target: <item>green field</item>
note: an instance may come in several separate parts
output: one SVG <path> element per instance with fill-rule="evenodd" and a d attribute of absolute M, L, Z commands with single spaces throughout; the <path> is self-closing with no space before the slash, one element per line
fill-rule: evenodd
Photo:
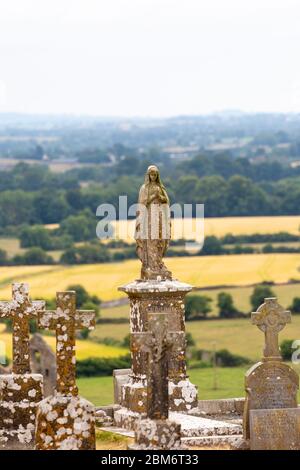
<path fill-rule="evenodd" d="M 231 288 L 201 289 L 192 293 L 192 295 L 204 295 L 210 297 L 212 300 L 211 305 L 212 311 L 208 316 L 217 316 L 218 312 L 217 303 L 217 297 L 220 292 L 224 292 L 229 293 L 233 297 L 235 305 L 239 311 L 246 313 L 251 312 L 250 297 L 254 288 L 252 287 L 233 287 Z M 300 284 L 294 283 L 292 284 L 270 286 L 281 304 L 286 308 L 290 306 L 294 297 L 300 297 Z M 129 304 L 125 305 L 122 305 L 118 307 L 108 308 L 103 308 L 101 311 L 101 317 L 109 319 L 116 318 L 129 318 Z"/>
<path fill-rule="evenodd" d="M 252 325 L 250 319 L 232 319 L 228 320 L 216 319 L 218 320 L 196 321 L 186 322 L 186 330 L 191 333 L 196 343 L 197 349 L 203 349 L 212 350 L 214 342 L 218 350 L 226 348 L 232 352 L 249 358 L 254 361 L 259 360 L 262 354 L 263 344 L 264 338 L 263 333 L 258 330 L 258 328 Z M 91 333 L 90 337 L 99 339 L 104 338 L 111 337 L 120 341 L 129 333 L 129 324 L 101 324 L 97 326 L 95 331 Z M 284 339 L 300 339 L 300 315 L 294 315 L 292 319 L 292 323 L 287 325 L 280 334 L 280 341 Z"/>
<path fill-rule="evenodd" d="M 125 295 L 118 291 L 118 287 L 138 278 L 140 274 L 140 260 L 128 260 L 123 262 L 86 265 L 63 266 L 59 265 L 41 266 L 15 266 L 3 267 L 0 271 L 0 298 L 4 300 L 10 298 L 11 282 L 29 282 L 33 298 L 47 299 L 55 297 L 55 293 L 65 289 L 72 284 L 81 284 L 92 294 L 96 294 L 103 300 L 117 299 Z M 166 264 L 173 273 L 173 277 L 197 287 L 204 287 L 230 285 L 244 286 L 265 281 L 272 281 L 278 283 L 288 282 L 291 278 L 300 280 L 300 254 L 247 254 L 242 255 L 235 255 L 171 258 L 166 259 Z"/>
<path fill-rule="evenodd" d="M 212 368 L 200 369 L 193 369 L 189 371 L 189 375 L 191 382 L 198 386 L 199 394 L 199 399 L 213 399 L 226 398 L 241 397 L 245 396 L 244 387 L 244 375 L 247 368 L 217 368 L 215 372 Z M 78 379 L 78 383 L 80 394 L 92 402 L 97 406 L 106 405 L 113 403 L 113 379 L 109 377 L 97 377 L 95 378 L 86 378 Z M 300 373 L 300 367 L 297 366 L 296 371 Z M 214 387 L 216 381 L 217 388 Z"/>

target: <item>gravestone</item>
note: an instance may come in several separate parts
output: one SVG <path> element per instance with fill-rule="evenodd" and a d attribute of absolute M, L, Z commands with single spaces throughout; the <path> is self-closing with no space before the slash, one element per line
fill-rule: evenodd
<path fill-rule="evenodd" d="M 31 368 L 33 372 L 37 373 L 42 374 L 43 378 L 43 383 L 44 397 L 46 397 L 53 394 L 55 389 L 56 383 L 56 358 L 54 353 L 51 348 L 46 342 L 41 334 L 35 333 L 32 337 L 30 341 L 30 356 Z"/>
<path fill-rule="evenodd" d="M 78 389 L 76 383 L 76 369 L 75 340 L 76 330 L 84 328 L 93 329 L 95 321 L 95 313 L 91 311 L 84 311 L 76 310 L 76 293 L 71 291 L 57 293 L 57 309 L 53 311 L 47 311 L 39 316 L 39 327 L 56 331 L 56 350 L 57 372 L 56 389 L 55 393 L 40 402 L 37 413 L 36 438 L 36 450 L 95 450 L 95 410 L 93 405 L 86 400 L 78 396 Z"/>
<path fill-rule="evenodd" d="M 148 333 L 141 333 L 137 339 L 140 344 L 141 350 L 147 354 L 147 417 L 136 421 L 135 426 L 135 445 L 131 446 L 132 449 L 158 449 L 162 450 L 181 449 L 181 428 L 179 424 L 169 421 L 168 365 L 169 363 L 169 356 L 172 346 L 172 336 L 168 334 L 169 325 L 168 320 L 169 315 L 165 313 L 150 313 L 148 316 Z"/>
<path fill-rule="evenodd" d="M 245 382 L 246 398 L 244 410 L 244 437 L 249 440 L 250 434 L 249 414 L 251 410 L 264 409 L 291 408 L 297 408 L 297 393 L 299 386 L 299 377 L 293 369 L 282 361 L 278 341 L 278 334 L 291 319 L 291 314 L 280 306 L 275 298 L 266 298 L 264 303 L 259 307 L 257 312 L 252 313 L 252 323 L 256 325 L 265 335 L 265 340 L 264 355 L 261 362 L 257 363 L 248 370 L 245 377 Z"/>
<path fill-rule="evenodd" d="M 30 338 L 29 321 L 38 317 L 45 309 L 45 302 L 41 301 L 31 301 L 29 295 L 29 284 L 19 283 L 12 284 L 12 301 L 0 301 L 0 318 L 5 319 L 10 319 L 12 323 L 13 354 L 12 373 L 0 376 L 0 446 L 11 449 L 29 449 L 34 447 L 34 434 L 37 405 L 39 401 L 43 399 L 43 378 L 41 374 L 31 374 L 30 363 L 29 342 Z"/>
<path fill-rule="evenodd" d="M 129 382 L 129 377 L 131 373 L 131 369 L 116 369 L 113 371 L 114 389 L 114 404 L 121 405 L 122 401 L 122 387 Z"/>
<path fill-rule="evenodd" d="M 250 450 L 300 450 L 300 409 L 290 408 L 282 408 L 278 409 L 272 409 L 250 410 Z"/>

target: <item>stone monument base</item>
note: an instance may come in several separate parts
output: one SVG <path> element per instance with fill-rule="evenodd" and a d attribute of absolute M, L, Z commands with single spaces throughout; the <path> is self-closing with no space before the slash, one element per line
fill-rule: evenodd
<path fill-rule="evenodd" d="M 0 448 L 12 450 L 25 450 L 34 448 L 34 435 L 36 415 L 38 402 L 43 399 L 43 377 L 39 374 L 8 374 L 0 377 Z"/>
<path fill-rule="evenodd" d="M 196 386 L 190 382 L 188 377 L 177 382 L 169 381 L 169 405 L 170 411 L 179 412 L 188 412 L 194 409 L 198 406 L 198 398 L 197 400 L 198 391 Z M 145 413 L 147 405 L 147 380 L 145 379 L 137 380 L 129 376 L 129 382 L 122 386 L 122 403 L 131 411 L 139 413 Z"/>
<path fill-rule="evenodd" d="M 185 297 L 192 289 L 191 285 L 174 280 L 141 280 L 132 282 L 118 289 L 128 294 L 130 302 L 130 323 L 131 337 L 132 369 L 127 383 L 124 382 L 121 393 L 122 397 L 121 405 L 134 412 L 143 413 L 147 410 L 147 382 L 146 373 L 148 365 L 148 357 L 142 346 L 140 335 L 148 332 L 148 321 L 149 315 L 157 313 L 168 313 L 168 333 L 169 339 L 173 346 L 169 352 L 168 374 L 169 382 L 169 407 L 172 412 L 187 412 L 198 405 L 197 387 L 191 383 L 186 374 L 186 362 L 185 357 L 186 347 L 184 311 L 185 307 Z"/>
<path fill-rule="evenodd" d="M 35 445 L 36 450 L 95 450 L 95 408 L 91 403 L 81 397 L 67 396 L 58 394 L 48 397 L 40 402 L 37 411 Z"/>
<path fill-rule="evenodd" d="M 168 450 L 183 449 L 181 442 L 181 438 L 180 425 L 168 420 L 162 420 L 142 419 L 137 421 L 135 427 L 135 443 L 128 447 L 131 450 L 141 450 L 145 449 L 156 450 Z"/>
<path fill-rule="evenodd" d="M 180 425 L 182 438 L 189 437 L 187 438 L 192 438 L 217 435 L 221 436 L 228 435 L 242 435 L 242 428 L 241 424 L 231 423 L 230 421 L 226 422 L 215 419 L 210 419 L 182 413 L 170 412 L 169 417 L 170 421 Z M 116 428 L 126 430 L 136 430 L 137 423 L 142 419 L 142 420 L 146 419 L 146 414 L 135 413 L 125 408 L 121 408 L 114 412 L 114 424 Z"/>

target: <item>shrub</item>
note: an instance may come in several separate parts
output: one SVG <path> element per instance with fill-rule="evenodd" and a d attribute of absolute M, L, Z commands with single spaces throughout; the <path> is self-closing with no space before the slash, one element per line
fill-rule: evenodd
<path fill-rule="evenodd" d="M 210 304 L 212 300 L 209 296 L 194 295 L 190 295 L 186 297 L 185 310 L 185 315 L 186 321 L 195 320 L 206 318 L 207 314 L 212 310 Z"/>
<path fill-rule="evenodd" d="M 253 311 L 256 311 L 260 305 L 264 303 L 264 299 L 270 297 L 275 297 L 275 295 L 271 288 L 266 284 L 262 284 L 255 287 L 253 292 L 250 298 L 250 302 L 252 306 Z"/>
<path fill-rule="evenodd" d="M 43 249 L 38 247 L 34 247 L 25 252 L 23 255 L 18 255 L 14 256 L 13 261 L 14 264 L 19 265 L 39 265 L 54 264 L 54 261 L 52 257 L 46 253 Z"/>
<path fill-rule="evenodd" d="M 114 369 L 119 369 L 130 368 L 131 364 L 131 358 L 130 354 L 116 358 L 90 358 L 83 360 L 77 361 L 77 377 L 107 376 L 112 375 Z"/>
<path fill-rule="evenodd" d="M 218 364 L 223 367 L 235 367 L 248 364 L 251 362 L 248 358 L 238 355 L 232 353 L 226 349 L 223 349 L 216 352 L 216 359 Z"/>
<path fill-rule="evenodd" d="M 186 341 L 187 347 L 192 347 L 196 345 L 196 343 L 191 333 L 189 332 L 187 333 L 186 334 Z"/>
<path fill-rule="evenodd" d="M 125 336 L 123 340 L 121 345 L 123 346 L 121 347 L 125 347 L 129 349 L 130 347 L 130 345 L 131 335 L 129 334 Z"/>
<path fill-rule="evenodd" d="M 291 357 L 293 353 L 292 345 L 294 341 L 295 340 L 286 339 L 282 341 L 280 345 L 281 354 L 284 361 L 291 361 Z"/>
<path fill-rule="evenodd" d="M 288 308 L 293 312 L 291 313 L 298 314 L 300 313 L 300 297 L 295 297 L 292 302 L 292 305 Z"/>
<path fill-rule="evenodd" d="M 216 356 L 216 360 L 218 365 L 222 367 L 235 367 L 248 364 L 251 362 L 248 358 L 232 353 L 226 349 L 215 351 L 217 352 L 205 350 L 200 349 L 193 351 L 192 358 L 195 361 L 202 363 L 213 365 L 214 353 Z"/>
<path fill-rule="evenodd" d="M 99 318 L 100 314 L 100 307 L 101 301 L 98 297 L 94 295 L 90 295 L 84 287 L 78 284 L 79 285 L 72 285 L 68 286 L 66 290 L 75 291 L 76 293 L 76 306 L 78 309 L 89 310 L 94 310 L 96 314 L 96 318 Z M 82 330 L 83 336 L 84 334 L 87 339 L 88 335 L 88 334 Z"/>
<path fill-rule="evenodd" d="M 220 292 L 218 295 L 218 299 L 217 303 L 219 311 L 219 317 L 222 318 L 234 318 L 240 316 L 240 314 L 234 305 L 232 296 L 228 293 L 224 292 Z"/>
<path fill-rule="evenodd" d="M 111 259 L 109 251 L 105 246 L 96 243 L 94 244 L 86 244 L 82 246 L 76 247 L 72 247 L 68 249 L 61 255 L 60 262 L 63 264 L 84 264 L 101 263 L 110 261 Z"/>
<path fill-rule="evenodd" d="M 52 244 L 50 235 L 49 230 L 45 229 L 44 227 L 39 225 L 33 226 L 27 226 L 22 229 L 20 233 L 20 244 L 21 248 L 39 247 L 44 250 L 48 250 L 52 249 Z"/>
<path fill-rule="evenodd" d="M 7 252 L 5 250 L 1 249 L 0 250 L 0 265 L 2 265 L 2 266 L 7 264 L 8 262 L 7 256 Z"/>
<path fill-rule="evenodd" d="M 206 256 L 211 255 L 218 255 L 223 254 L 225 250 L 224 249 L 221 242 L 217 237 L 213 236 L 207 236 L 205 239 L 204 245 L 200 251 L 199 254 L 200 255 Z"/>

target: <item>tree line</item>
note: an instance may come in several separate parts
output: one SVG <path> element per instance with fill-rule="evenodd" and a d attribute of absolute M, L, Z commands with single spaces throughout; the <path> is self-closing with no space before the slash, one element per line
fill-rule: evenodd
<path fill-rule="evenodd" d="M 77 215 L 84 210 L 89 210 L 95 226 L 96 219 L 95 215 L 96 209 L 101 203 L 110 203 L 118 206 L 120 195 L 127 195 L 129 205 L 135 203 L 142 176 L 149 162 L 132 158 L 126 158 L 107 170 L 86 168 L 79 170 L 73 170 L 60 174 L 53 173 L 44 165 L 28 165 L 20 162 L 13 170 L 0 173 L 0 235 L 7 233 L 15 227 L 24 224 L 47 224 L 60 223 L 69 217 Z M 291 169 L 278 163 L 251 164 L 247 159 L 233 159 L 226 156 L 215 156 L 207 157 L 201 155 L 181 163 L 167 165 L 168 161 L 162 162 L 161 169 L 168 192 L 172 203 L 205 203 L 205 217 L 212 217 L 268 215 L 299 215 L 300 197 L 300 169 Z M 82 181 L 89 182 L 82 186 Z"/>
<path fill-rule="evenodd" d="M 212 298 L 206 295 L 196 295 L 192 294 L 187 296 L 186 301 L 186 306 L 185 315 L 186 321 L 203 320 L 207 319 L 212 310 Z M 235 306 L 233 296 L 227 292 L 220 292 L 217 297 L 217 301 L 218 317 L 223 319 L 238 318 L 244 318 L 249 316 L 249 312 L 242 312 Z M 254 287 L 253 291 L 249 299 L 252 311 L 256 311 L 260 305 L 264 303 L 264 298 L 277 297 L 270 285 L 262 284 Z M 294 297 L 292 303 L 288 308 L 294 314 L 300 314 L 300 297 Z"/>

